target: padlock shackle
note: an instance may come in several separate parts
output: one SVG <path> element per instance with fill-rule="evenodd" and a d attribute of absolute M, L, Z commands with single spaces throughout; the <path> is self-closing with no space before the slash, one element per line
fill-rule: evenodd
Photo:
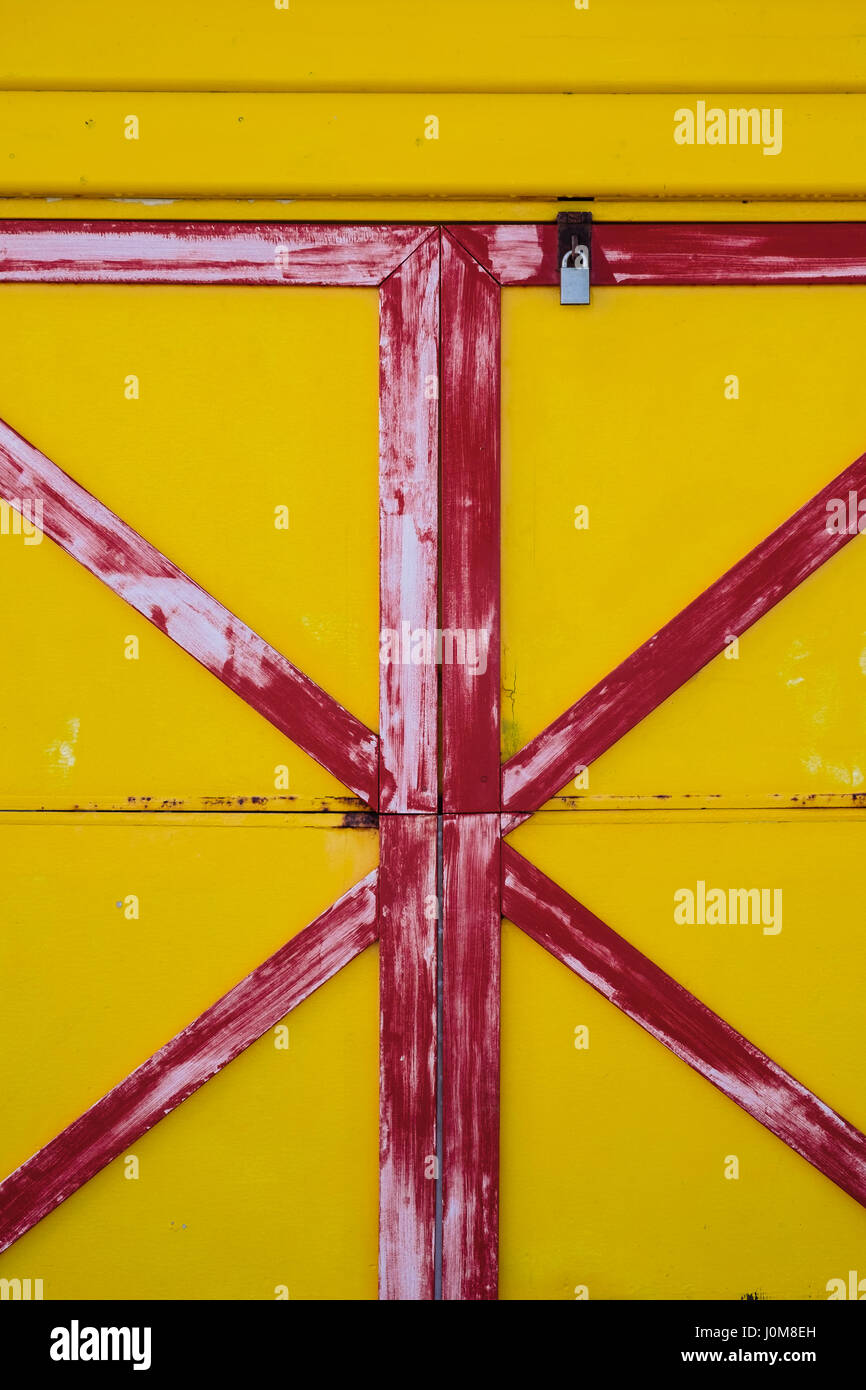
<path fill-rule="evenodd" d="M 568 250 L 564 254 L 561 264 L 561 269 L 571 268 L 567 264 L 570 258 L 574 258 L 579 255 L 584 258 L 584 264 L 578 268 L 589 269 L 589 249 L 586 245 L 576 243 Z"/>

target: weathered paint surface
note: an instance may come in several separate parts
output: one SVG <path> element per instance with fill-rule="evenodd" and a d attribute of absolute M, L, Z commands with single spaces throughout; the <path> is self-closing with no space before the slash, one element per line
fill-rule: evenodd
<path fill-rule="evenodd" d="M 592 228 L 591 282 L 595 286 L 659 285 L 866 284 L 866 225 L 856 222 L 821 225 L 757 223 L 753 224 L 637 223 L 595 222 Z M 557 229 L 554 224 L 525 224 L 454 224 L 449 228 L 467 250 L 503 285 L 558 286 Z"/>
<path fill-rule="evenodd" d="M 385 815 L 380 821 L 380 863 L 378 883 L 380 962 L 380 1197 L 379 1242 L 380 1298 L 392 1300 L 432 1299 L 434 1295 L 436 1188 L 439 1160 L 436 1106 L 437 1021 L 437 816 Z"/>
<path fill-rule="evenodd" d="M 727 1024 L 657 966 L 509 846 L 504 846 L 502 856 L 502 912 L 546 949 L 860 1203 L 866 1206 L 866 1137 Z"/>
<path fill-rule="evenodd" d="M 442 1297 L 448 1300 L 492 1300 L 498 1295 L 500 952 L 501 911 L 499 882 L 500 840 L 498 815 L 454 814 L 443 817 L 443 1210 Z"/>
<path fill-rule="evenodd" d="M 459 634 L 465 644 L 464 661 L 442 662 L 442 750 L 443 806 L 446 811 L 491 812 L 499 810 L 500 596 L 500 291 L 485 270 L 446 234 L 443 238 L 442 583 L 442 629 Z"/>
<path fill-rule="evenodd" d="M 397 635 L 401 651 L 381 651 L 390 658 L 380 663 L 380 808 L 384 811 L 435 811 L 438 793 L 438 756 L 437 667 L 434 660 L 404 660 L 405 633 L 422 633 L 430 641 L 438 623 L 438 434 L 439 236 L 436 232 L 383 283 L 380 294 L 380 620 L 381 632 Z"/>
<path fill-rule="evenodd" d="M 376 939 L 376 871 L 372 872 L 333 905 L 0 1184 L 0 1251 L 9 1246 L 162 1119 Z"/>
<path fill-rule="evenodd" d="M 429 233 L 429 227 L 337 224 L 148 222 L 94 222 L 12 220 L 0 223 L 0 282 L 72 283 L 377 286 Z"/>

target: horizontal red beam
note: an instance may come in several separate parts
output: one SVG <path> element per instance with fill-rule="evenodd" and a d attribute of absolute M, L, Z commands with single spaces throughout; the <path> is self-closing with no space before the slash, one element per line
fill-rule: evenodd
<path fill-rule="evenodd" d="M 309 925 L 0 1184 L 0 1251 L 7 1248 L 135 1142 L 376 939 L 376 874 L 375 870 Z"/>
<path fill-rule="evenodd" d="M 599 286 L 649 285 L 653 286 L 842 284 L 866 284 L 866 223 L 595 223 L 592 227 L 592 285 Z M 559 283 L 557 226 L 552 223 L 530 224 L 453 224 L 448 230 L 504 285 L 553 286 Z"/>
<path fill-rule="evenodd" d="M 0 497 L 41 503 L 41 530 L 83 566 L 363 799 L 375 806 L 378 793 L 378 740 L 375 734 L 31 444 L 0 419 Z"/>
<path fill-rule="evenodd" d="M 431 226 L 412 225 L 123 221 L 43 221 L 0 219 L 0 282 L 378 286 L 430 234 Z M 594 285 L 641 285 L 866 283 L 866 223 L 594 223 L 592 235 Z M 557 229 L 553 223 L 523 224 L 451 224 L 447 230 L 504 285 L 557 285 Z"/>
<path fill-rule="evenodd" d="M 506 844 L 502 850 L 504 915 L 664 1045 L 861 1204 L 866 1205 L 866 1137 L 624 939 Z"/>
<path fill-rule="evenodd" d="M 847 500 L 852 492 L 866 499 L 866 458 L 863 454 L 769 536 L 506 763 L 503 768 L 503 808 L 528 815 L 539 808 L 574 776 L 575 768 L 591 764 L 724 649 L 730 635 L 744 632 L 853 538 L 851 534 L 828 530 L 827 502 L 835 498 Z M 513 829 L 516 819 L 505 822 L 505 831 Z"/>
<path fill-rule="evenodd" d="M 0 220 L 0 282 L 266 285 L 376 286 L 431 233 L 428 226 L 324 223 L 297 223 L 126 221 L 37 221 L 29 220 Z"/>

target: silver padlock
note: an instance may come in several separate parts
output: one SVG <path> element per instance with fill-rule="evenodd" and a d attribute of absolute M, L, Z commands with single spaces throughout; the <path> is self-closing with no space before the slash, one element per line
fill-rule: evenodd
<path fill-rule="evenodd" d="M 590 304 L 590 272 L 588 251 L 585 246 L 576 245 L 563 256 L 561 267 L 561 300 L 561 305 Z"/>

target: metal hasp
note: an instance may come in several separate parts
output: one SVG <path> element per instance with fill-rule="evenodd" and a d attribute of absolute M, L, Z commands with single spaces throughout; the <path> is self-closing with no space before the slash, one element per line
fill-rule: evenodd
<path fill-rule="evenodd" d="M 558 262 L 560 269 L 560 302 L 564 305 L 587 305 L 590 301 L 591 246 L 592 216 L 587 212 L 563 212 L 558 215 Z"/>

